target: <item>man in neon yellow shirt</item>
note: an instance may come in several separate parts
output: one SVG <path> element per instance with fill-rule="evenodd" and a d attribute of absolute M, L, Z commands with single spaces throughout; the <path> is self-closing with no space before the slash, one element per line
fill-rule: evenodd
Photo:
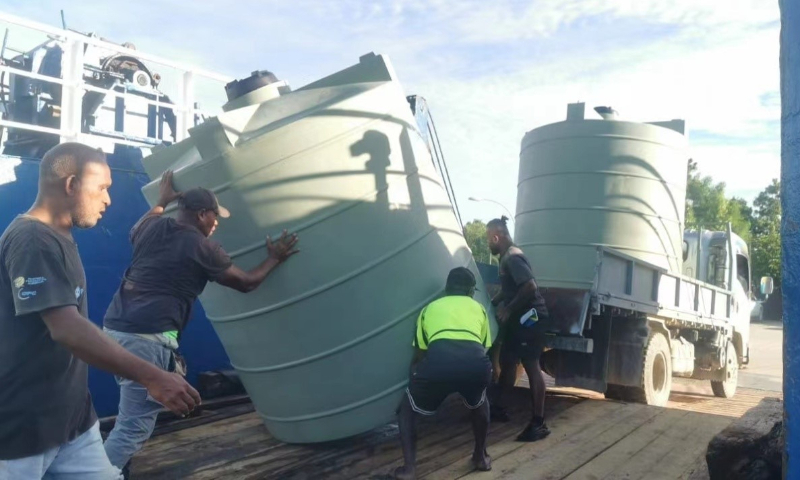
<path fill-rule="evenodd" d="M 466 407 L 472 411 L 472 421 L 475 444 L 472 461 L 476 469 L 486 471 L 491 470 L 491 460 L 486 451 L 486 445 L 489 423 L 489 404 L 485 393 L 491 379 L 491 362 L 486 353 L 491 344 L 488 317 L 483 306 L 472 298 L 476 289 L 476 279 L 468 268 L 460 267 L 449 272 L 444 297 L 433 302 L 423 309 L 417 321 L 416 335 L 413 343 L 416 349 L 408 388 L 399 410 L 399 424 L 405 464 L 394 472 L 397 479 L 416 479 L 415 464 L 416 450 L 415 425 L 416 415 L 433 415 L 450 393 L 458 393 L 462 398 Z"/>

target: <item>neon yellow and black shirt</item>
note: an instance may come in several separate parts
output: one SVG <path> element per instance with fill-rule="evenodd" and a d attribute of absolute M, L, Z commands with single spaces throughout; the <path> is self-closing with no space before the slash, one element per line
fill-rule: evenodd
<path fill-rule="evenodd" d="M 487 313 L 482 305 L 468 296 L 457 295 L 444 297 L 431 303 L 423 309 L 417 321 L 417 329 L 413 345 L 422 350 L 427 350 L 430 343 L 436 340 L 448 339 L 453 340 L 469 340 L 477 342 L 488 348 L 491 344 L 491 337 Z"/>

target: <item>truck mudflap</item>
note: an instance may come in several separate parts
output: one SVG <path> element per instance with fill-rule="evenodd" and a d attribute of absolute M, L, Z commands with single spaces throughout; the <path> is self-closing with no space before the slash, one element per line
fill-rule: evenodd
<path fill-rule="evenodd" d="M 547 346 L 551 348 L 542 355 L 541 366 L 546 373 L 554 378 L 557 386 L 587 389 L 603 393 L 607 390 L 608 384 L 627 386 L 638 386 L 642 373 L 641 354 L 648 337 L 649 330 L 645 319 L 604 316 L 594 316 L 590 326 L 585 332 L 585 337 L 552 336 L 548 338 Z"/>
<path fill-rule="evenodd" d="M 551 337 L 557 337 L 574 338 L 582 335 L 592 305 L 591 292 L 587 290 L 558 288 L 542 288 L 541 292 L 545 300 L 549 314 L 547 329 Z"/>
<path fill-rule="evenodd" d="M 591 329 L 587 330 L 585 337 L 552 336 L 548 338 L 547 346 L 551 348 L 543 353 L 540 363 L 544 372 L 555 378 L 556 386 L 582 388 L 602 392 L 606 390 L 606 376 L 609 353 L 610 333 L 610 323 L 604 319 L 600 321 L 594 321 Z M 555 345 L 584 348 L 582 352 L 577 348 L 561 349 Z"/>
<path fill-rule="evenodd" d="M 547 336 L 545 344 L 546 348 L 592 354 L 593 353 L 594 347 L 594 340 L 590 338 L 565 336 L 560 336 L 552 334 Z"/>

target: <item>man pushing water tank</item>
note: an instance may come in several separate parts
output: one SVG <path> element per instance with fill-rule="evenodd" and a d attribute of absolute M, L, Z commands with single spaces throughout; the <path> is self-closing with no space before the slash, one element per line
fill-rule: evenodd
<path fill-rule="evenodd" d="M 218 203 L 216 196 L 208 189 L 196 188 L 179 193 L 174 190 L 171 171 L 165 171 L 160 182 L 160 200 L 132 228 L 130 238 L 133 248 L 133 259 L 105 315 L 103 329 L 129 351 L 166 371 L 175 371 L 185 374 L 185 366 L 177 353 L 179 336 L 189 320 L 193 303 L 210 280 L 244 293 L 257 289 L 273 270 L 296 253 L 297 235 L 284 232 L 275 244 L 268 236 L 266 243 L 268 257 L 252 270 L 245 271 L 233 264 L 230 257 L 218 243 L 209 239 L 218 225 L 218 218 L 227 218 L 231 214 Z M 105 443 L 105 449 L 112 464 L 127 471 L 129 460 L 152 434 L 161 404 L 150 397 L 145 387 L 133 381 L 117 377 L 120 388 L 119 413 L 114 427 Z M 178 213 L 175 219 L 163 216 L 166 206 L 178 200 Z"/>
<path fill-rule="evenodd" d="M 548 310 L 536 283 L 530 263 L 522 251 L 514 245 L 506 223 L 507 217 L 489 221 L 486 232 L 487 239 L 492 255 L 500 255 L 500 270 L 501 290 L 493 300 L 500 329 L 498 336 L 500 352 L 500 373 L 498 393 L 493 400 L 491 415 L 493 420 L 509 422 L 505 402 L 516 380 L 517 364 L 521 361 L 529 378 L 532 401 L 532 420 L 522 433 L 517 437 L 517 441 L 535 441 L 547 437 L 550 432 L 544 421 L 545 384 L 539 361 L 544 348 L 545 328 L 548 317 Z"/>
<path fill-rule="evenodd" d="M 486 444 L 490 418 L 486 391 L 491 379 L 491 362 L 485 352 L 492 345 L 488 317 L 483 306 L 472 298 L 476 290 L 476 279 L 468 268 L 460 267 L 450 271 L 446 282 L 445 296 L 431 303 L 423 309 L 417 321 L 416 334 L 414 340 L 415 352 L 409 384 L 399 410 L 399 426 L 405 464 L 394 471 L 395 479 L 416 479 L 416 466 L 415 423 L 416 415 L 434 415 L 444 400 L 452 393 L 458 393 L 472 413 L 472 423 L 475 443 L 472 461 L 475 468 L 482 471 L 491 470 L 491 460 L 486 451 Z"/>

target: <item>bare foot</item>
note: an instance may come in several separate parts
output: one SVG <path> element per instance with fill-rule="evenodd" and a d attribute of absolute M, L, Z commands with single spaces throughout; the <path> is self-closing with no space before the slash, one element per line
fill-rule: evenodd
<path fill-rule="evenodd" d="M 415 468 L 409 467 L 405 466 L 398 467 L 394 472 L 394 478 L 398 480 L 416 480 L 416 475 Z"/>
<path fill-rule="evenodd" d="M 472 461 L 473 465 L 477 470 L 482 471 L 490 471 L 492 467 L 492 462 L 491 458 L 485 450 L 482 454 L 474 453 L 472 457 Z"/>

